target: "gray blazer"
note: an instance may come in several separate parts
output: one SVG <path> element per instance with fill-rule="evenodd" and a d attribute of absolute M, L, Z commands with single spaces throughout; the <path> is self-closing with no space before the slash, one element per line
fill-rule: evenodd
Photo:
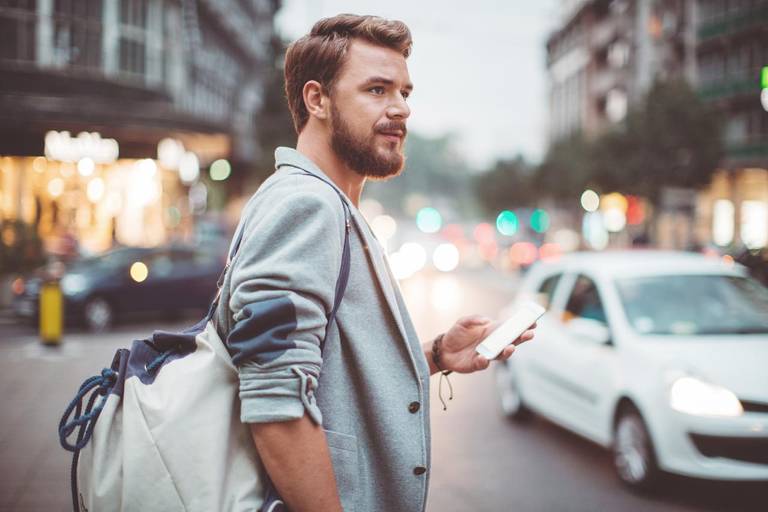
<path fill-rule="evenodd" d="M 348 201 L 353 218 L 350 235 L 351 267 L 347 290 L 339 308 L 335 325 L 326 326 L 326 318 L 333 304 L 344 239 L 344 213 L 337 193 L 318 179 L 300 175 L 303 169 L 330 181 L 315 164 L 292 148 L 276 149 L 276 172 L 268 178 L 245 206 L 238 229 L 244 229 L 243 242 L 224 280 L 221 303 L 216 318 L 221 334 L 228 333 L 228 343 L 240 372 L 241 421 L 252 423 L 282 421 L 299 418 L 306 413 L 325 430 L 343 507 L 346 512 L 394 512 L 423 511 L 426 503 L 430 461 L 429 396 L 429 369 L 397 284 L 390 271 L 382 249 L 360 212 Z M 322 355 L 319 347 L 328 327 L 329 331 Z"/>

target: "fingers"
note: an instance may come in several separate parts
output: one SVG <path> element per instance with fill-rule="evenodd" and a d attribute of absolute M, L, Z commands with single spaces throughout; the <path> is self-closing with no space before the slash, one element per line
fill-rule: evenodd
<path fill-rule="evenodd" d="M 535 337 L 535 333 L 533 329 L 529 329 L 524 332 L 518 339 L 513 342 L 513 346 L 515 345 L 519 345 L 527 341 L 529 341 Z"/>
<path fill-rule="evenodd" d="M 496 358 L 497 360 L 502 361 L 506 360 L 507 359 L 512 356 L 512 355 L 515 351 L 516 348 L 514 344 L 512 344 L 505 348 Z"/>
<path fill-rule="evenodd" d="M 491 361 L 480 355 L 477 355 L 473 362 L 473 367 L 474 365 L 473 371 L 479 371 L 487 369 Z"/>
<path fill-rule="evenodd" d="M 457 322 L 463 327 L 468 328 L 484 325 L 490 323 L 491 319 L 485 316 L 481 315 L 472 315 L 460 318 Z"/>

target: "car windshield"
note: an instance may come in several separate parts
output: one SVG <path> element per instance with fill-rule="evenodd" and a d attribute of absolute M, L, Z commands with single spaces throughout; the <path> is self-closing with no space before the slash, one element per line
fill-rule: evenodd
<path fill-rule="evenodd" d="M 768 289 L 751 278 L 725 275 L 667 275 L 618 279 L 616 285 L 630 324 L 639 334 L 654 335 L 711 335 L 768 333 Z"/>

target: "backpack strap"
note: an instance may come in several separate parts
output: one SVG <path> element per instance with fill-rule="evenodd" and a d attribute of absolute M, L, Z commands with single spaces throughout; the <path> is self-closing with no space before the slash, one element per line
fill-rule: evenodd
<path fill-rule="evenodd" d="M 293 174 L 313 177 L 325 183 L 336 192 L 342 205 L 345 219 L 344 234 L 344 241 L 340 268 L 335 288 L 334 304 L 327 315 L 327 325 L 329 326 L 336 320 L 336 316 L 347 287 L 351 265 L 351 254 L 349 238 L 351 230 L 351 211 L 347 202 L 340 191 L 326 179 L 299 167 L 288 165 L 303 172 L 293 173 Z M 237 232 L 229 254 L 227 262 L 217 282 L 217 292 L 203 323 L 212 320 L 218 307 L 226 274 L 242 243 L 243 237 L 244 225 L 241 225 Z M 330 330 L 326 327 L 326 333 L 320 344 L 321 354 Z"/>

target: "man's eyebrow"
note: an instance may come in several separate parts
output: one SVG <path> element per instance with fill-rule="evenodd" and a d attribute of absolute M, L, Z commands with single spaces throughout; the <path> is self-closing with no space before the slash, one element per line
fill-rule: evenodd
<path fill-rule="evenodd" d="M 375 77 L 370 77 L 364 82 L 363 87 L 369 86 L 370 85 L 377 84 L 394 85 L 394 80 L 385 77 L 377 76 L 373 76 Z M 404 89 L 409 91 L 413 91 L 413 84 L 409 82 L 405 84 Z"/>

